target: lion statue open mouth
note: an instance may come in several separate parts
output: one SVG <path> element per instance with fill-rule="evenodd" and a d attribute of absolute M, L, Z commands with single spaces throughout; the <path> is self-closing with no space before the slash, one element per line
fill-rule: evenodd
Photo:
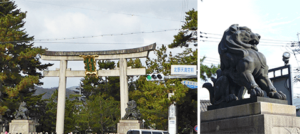
<path fill-rule="evenodd" d="M 221 61 L 221 68 L 217 72 L 217 79 L 212 78 L 214 85 L 213 87 L 210 83 L 206 83 L 202 86 L 209 90 L 210 94 L 210 99 L 212 104 L 218 104 L 225 101 L 226 102 L 234 100 L 242 99 L 246 88 L 251 97 L 256 96 L 264 96 L 263 90 L 266 91 L 268 97 L 273 98 L 279 99 L 286 100 L 286 95 L 279 91 L 278 93 L 268 77 L 268 67 L 266 63 L 266 59 L 262 53 L 258 52 L 257 46 L 259 43 L 260 35 L 252 32 L 248 27 L 239 27 L 238 24 L 233 24 L 225 31 L 221 41 L 219 44 L 218 49 Z"/>

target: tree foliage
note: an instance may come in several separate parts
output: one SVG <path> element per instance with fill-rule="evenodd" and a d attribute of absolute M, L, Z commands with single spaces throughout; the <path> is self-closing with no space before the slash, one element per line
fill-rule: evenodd
<path fill-rule="evenodd" d="M 119 101 L 115 101 L 113 97 L 102 97 L 104 96 L 100 94 L 96 95 L 98 94 L 91 96 L 86 102 L 83 109 L 81 110 L 79 115 L 77 115 L 77 118 L 82 119 L 78 121 L 81 121 L 80 128 L 83 128 L 83 130 L 87 129 L 89 126 L 93 131 L 94 132 L 102 132 L 100 133 L 108 132 L 116 130 L 116 125 L 119 121 L 120 117 L 120 111 L 119 107 L 120 107 Z"/>
<path fill-rule="evenodd" d="M 46 99 L 47 103 L 45 110 L 46 111 L 45 113 L 41 118 L 39 123 L 40 123 L 39 127 L 41 127 L 41 131 L 46 132 L 55 132 L 56 123 L 57 105 L 57 100 L 58 94 L 58 90 L 55 90 L 54 92 L 49 99 Z"/>
<path fill-rule="evenodd" d="M 196 42 L 197 40 L 197 38 L 195 38 L 194 39 L 193 34 L 195 34 L 197 30 L 197 11 L 196 11 L 193 9 L 187 12 L 186 13 L 185 21 L 184 26 L 183 24 L 181 28 L 184 30 L 182 30 L 176 35 L 174 35 L 174 39 L 172 43 L 167 46 L 170 48 L 172 48 L 180 46 L 180 47 L 184 46 L 188 46 L 187 42 Z"/>
<path fill-rule="evenodd" d="M 53 94 L 52 94 L 50 98 L 45 100 L 47 103 L 45 110 L 45 113 L 41 117 L 39 123 L 39 132 L 55 132 L 56 130 L 56 126 L 57 108 L 58 90 L 55 90 Z M 75 129 L 76 131 L 75 121 L 76 123 L 75 117 L 78 113 L 82 104 L 82 102 L 78 100 L 79 96 L 80 95 L 72 94 L 67 98 L 66 97 L 65 109 L 64 128 L 64 133 L 66 133 L 73 132 Z"/>
<path fill-rule="evenodd" d="M 120 118 L 120 103 L 119 105 L 120 97 L 120 81 L 119 77 L 104 77 L 85 77 L 81 82 L 80 87 L 82 91 L 86 98 L 83 101 L 83 105 L 79 107 L 81 109 L 75 117 L 76 123 L 74 123 L 78 126 L 77 131 L 83 132 L 90 128 L 95 132 L 116 132 L 116 125 Z M 109 70 L 114 69 L 116 65 L 115 61 L 105 60 L 99 60 L 98 65 L 100 69 Z"/>
<path fill-rule="evenodd" d="M 41 47 L 34 47 L 32 42 L 34 37 L 27 34 L 24 27 L 25 23 L 26 13 L 21 11 L 13 1 L 7 1 L 9 2 L 0 3 L 0 89 L 2 102 L 1 100 L 0 105 L 0 114 L 4 115 L 3 119 L 9 122 L 13 118 L 12 116 L 16 110 L 19 106 L 20 102 L 25 101 L 30 112 L 30 116 L 35 118 L 39 118 L 44 111 L 43 107 L 45 107 L 45 102 L 41 100 L 42 95 L 32 96 L 35 91 L 34 86 L 42 84 L 40 81 L 43 75 L 39 72 L 46 69 L 53 64 L 42 64 L 39 60 L 41 54 L 46 51 Z"/>
<path fill-rule="evenodd" d="M 196 90 L 190 92 L 188 88 L 180 83 L 183 79 L 170 79 L 163 81 L 147 81 L 145 76 L 140 76 L 134 83 L 136 86 L 136 90 L 132 90 L 129 94 L 131 99 L 135 100 L 138 105 L 138 109 L 141 111 L 142 117 L 145 121 L 145 127 L 150 128 L 161 129 L 166 130 L 168 125 L 168 108 L 171 104 L 176 102 L 177 107 L 180 108 L 177 118 L 178 118 L 178 126 L 182 125 L 184 127 L 179 127 L 180 131 L 186 126 L 181 124 L 189 123 L 190 127 L 196 125 L 197 119 L 197 105 L 195 96 L 197 96 Z M 197 65 L 197 50 L 193 50 L 190 48 L 185 49 L 184 51 L 173 56 L 171 52 L 167 55 L 167 47 L 163 45 L 159 47 L 154 51 L 155 58 L 146 60 L 146 64 L 147 68 L 146 72 L 147 74 L 156 73 L 161 73 L 165 75 L 165 76 L 170 75 L 171 65 L 181 64 L 182 65 Z M 168 93 L 175 93 L 169 100 Z M 195 81 L 198 79 L 190 79 L 189 80 Z M 193 114 L 191 115 L 183 114 L 185 113 Z M 183 107 L 184 105 L 188 105 L 187 107 Z M 190 120 L 188 122 L 183 120 Z M 180 109 L 183 108 L 189 108 L 187 109 Z M 192 98 L 188 98 L 192 96 Z"/>
<path fill-rule="evenodd" d="M 214 75 L 216 75 L 216 71 L 220 68 L 220 65 L 214 66 L 216 65 L 207 66 L 209 65 L 204 65 L 203 63 L 206 58 L 207 57 L 204 57 L 200 59 L 200 79 L 206 81 Z"/>

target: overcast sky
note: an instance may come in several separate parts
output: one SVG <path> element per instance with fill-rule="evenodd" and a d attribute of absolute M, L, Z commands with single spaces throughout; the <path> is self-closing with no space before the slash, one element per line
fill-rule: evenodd
<path fill-rule="evenodd" d="M 261 41 L 258 47 L 259 51 L 263 53 L 267 59 L 267 63 L 270 69 L 284 65 L 282 58 L 283 52 L 292 50 L 287 45 L 292 45 L 288 41 L 298 41 L 297 34 L 300 30 L 299 23 L 300 25 L 300 18 L 299 9 L 300 1 L 298 0 L 281 1 L 267 0 L 203 0 L 203 2 L 199 2 L 198 7 L 198 29 L 203 32 L 212 33 L 205 35 L 211 37 L 209 40 L 215 42 L 200 42 L 199 45 L 200 55 L 208 57 L 205 63 L 206 65 L 217 64 L 219 63 L 218 44 L 223 33 L 231 24 L 238 24 L 241 26 L 248 26 L 253 32 L 261 35 Z M 208 92 L 206 89 L 200 89 L 200 95 L 201 99 L 209 99 Z M 298 67 L 295 57 L 292 55 L 290 62 L 293 67 Z M 295 83 L 294 93 L 300 93 L 299 85 Z M 300 60 L 300 56 L 296 57 Z M 202 87 L 203 80 L 200 85 Z"/>
<path fill-rule="evenodd" d="M 203 2 L 198 1 L 198 9 L 197 9 L 197 0 L 86 0 L 82 1 L 72 0 L 17 0 L 16 3 L 22 11 L 27 11 L 27 15 L 25 28 L 28 34 L 35 36 L 35 46 L 41 46 L 46 47 L 52 51 L 88 51 L 103 50 L 124 49 L 145 46 L 154 43 L 158 45 L 171 43 L 174 35 L 179 31 L 173 29 L 178 29 L 181 27 L 185 12 L 194 8 L 198 10 L 199 28 L 199 31 L 212 34 L 207 34 L 212 42 L 199 42 L 200 55 L 208 57 L 205 64 L 219 64 L 219 56 L 217 50 L 218 43 L 224 31 L 232 24 L 238 24 L 241 26 L 248 26 L 252 31 L 261 35 L 261 42 L 258 46 L 259 51 L 265 54 L 269 68 L 274 68 L 283 65 L 282 58 L 282 53 L 295 48 L 287 47 L 289 41 L 298 41 L 297 34 L 300 30 L 299 25 L 300 17 L 298 9 L 300 1 L 294 0 L 287 1 L 257 0 L 203 0 Z M 43 87 L 51 87 L 58 86 L 58 78 L 53 77 L 41 79 L 44 83 Z M 99 36 L 104 34 L 114 34 L 144 32 L 159 31 L 161 30 L 171 30 L 167 32 L 161 32 L 127 35 Z M 82 62 L 69 62 L 68 67 L 74 70 L 82 70 L 84 66 Z M 79 85 L 80 78 L 67 78 L 67 87 Z M 53 39 L 59 39 L 77 37 L 82 37 L 85 36 L 98 36 L 94 38 L 74 39 L 53 41 Z M 204 99 L 208 99 L 208 92 L 204 89 L 199 89 L 200 97 Z M 298 67 L 295 57 L 291 56 L 290 62 L 293 67 Z M 59 62 L 50 62 L 55 64 L 48 70 L 53 70 L 59 67 Z M 299 88 L 294 88 L 294 93 L 300 93 Z M 178 48 L 171 51 L 178 52 L 183 48 Z M 39 41 L 39 39 L 51 39 L 48 41 Z M 300 87 L 297 83 L 294 87 Z"/>
<path fill-rule="evenodd" d="M 172 42 L 174 35 L 178 33 L 176 29 L 180 29 L 182 24 L 183 24 L 185 12 L 194 8 L 197 10 L 197 0 L 16 0 L 17 7 L 23 11 L 27 11 L 27 14 L 25 27 L 28 34 L 35 37 L 35 46 L 42 46 L 48 48 L 49 51 L 88 51 L 105 50 L 126 49 L 139 47 L 149 45 L 153 43 L 157 43 L 157 46 L 166 45 Z M 58 86 L 58 77 L 50 77 L 41 79 L 44 83 L 43 87 L 54 87 Z M 84 70 L 84 66 L 83 62 L 68 61 L 68 68 L 72 68 L 72 70 Z M 67 87 L 78 86 L 81 78 L 67 78 Z M 113 34 L 145 32 L 153 32 L 155 33 L 150 33 L 126 35 L 99 36 L 105 34 Z M 55 64 L 48 70 L 55 70 L 55 68 L 59 68 L 59 62 L 47 61 L 43 61 L 44 64 L 50 62 Z M 79 39 L 57 40 L 54 39 L 72 38 L 74 37 L 79 37 Z M 170 51 L 178 52 L 184 49 L 182 48 L 176 48 Z M 80 38 L 84 36 L 98 36 L 93 38 Z M 170 30 L 166 32 L 155 32 L 161 30 Z M 45 40 L 40 41 L 40 39 L 50 39 L 49 41 Z M 197 47 L 190 46 L 194 49 Z"/>

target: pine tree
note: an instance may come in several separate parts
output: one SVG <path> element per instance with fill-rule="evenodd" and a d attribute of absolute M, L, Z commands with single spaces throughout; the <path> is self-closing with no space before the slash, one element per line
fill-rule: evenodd
<path fill-rule="evenodd" d="M 184 133 L 182 134 L 189 133 L 191 129 L 193 131 L 194 126 L 197 125 L 197 89 L 188 89 L 188 90 L 183 97 L 181 97 L 179 102 L 176 103 L 177 109 L 177 119 L 178 133 Z M 191 48 L 186 48 L 183 52 L 179 53 L 176 55 L 174 57 L 179 60 L 179 63 L 176 64 L 185 65 L 197 65 L 197 57 L 198 51 L 197 49 L 193 51 Z M 197 82 L 197 78 L 193 78 L 191 79 L 173 79 L 176 81 L 181 82 L 182 80 L 186 80 L 193 81 Z"/>
<path fill-rule="evenodd" d="M 82 106 L 80 107 L 81 111 L 75 116 L 76 120 L 76 124 L 78 127 L 78 131 L 82 132 L 90 127 L 94 132 L 101 132 L 116 131 L 116 125 L 120 118 L 120 81 L 119 77 L 104 77 L 100 76 L 98 77 L 85 77 L 81 82 L 81 89 L 86 97 L 85 101 L 84 101 Z M 108 60 L 98 60 L 98 66 L 102 69 L 110 69 L 110 70 L 115 68 L 115 62 Z"/>
<path fill-rule="evenodd" d="M 78 127 L 78 131 L 82 132 L 90 127 L 94 132 L 115 132 L 117 128 L 116 127 L 121 117 L 120 116 L 120 79 L 117 75 L 117 77 L 85 77 L 81 82 L 81 89 L 86 97 L 85 101 L 82 106 L 80 111 L 76 116 L 76 123 Z M 116 65 L 118 67 L 119 63 L 116 64 L 115 62 L 108 60 L 99 60 L 98 65 L 101 69 L 114 69 Z M 135 59 L 130 59 L 127 61 L 127 65 L 133 68 L 139 68 L 143 67 L 141 62 L 139 58 Z M 132 82 L 139 76 L 128 76 L 129 86 L 129 90 L 135 90 L 135 86 Z"/>
<path fill-rule="evenodd" d="M 206 58 L 205 56 L 201 58 L 200 61 L 200 79 L 206 81 L 213 76 L 216 75 L 216 71 L 220 68 L 220 65 L 215 66 L 215 65 L 208 66 L 203 64 L 203 63 Z"/>
<path fill-rule="evenodd" d="M 80 95 L 75 94 L 71 94 L 66 100 L 65 111 L 64 128 L 64 133 L 74 132 L 76 129 L 76 125 L 75 127 L 76 121 L 76 117 L 79 112 L 80 112 L 80 107 L 82 106 L 82 102 L 79 99 Z"/>
<path fill-rule="evenodd" d="M 119 106 L 120 107 L 119 101 L 114 100 L 113 97 L 109 97 L 105 99 L 104 98 L 101 94 L 98 95 L 93 95 L 93 98 L 87 101 L 87 105 L 90 114 L 90 118 L 89 122 L 90 126 L 94 132 L 101 132 L 101 133 L 113 131 L 116 129 L 116 124 L 119 122 L 120 112 Z"/>
<path fill-rule="evenodd" d="M 57 100 L 58 94 L 58 90 L 55 90 L 54 92 L 49 99 L 44 100 L 47 101 L 47 105 L 46 106 L 44 115 L 40 118 L 40 122 L 39 128 L 40 126 L 40 132 L 55 132 L 56 122 L 57 106 Z"/>
<path fill-rule="evenodd" d="M 136 90 L 132 90 L 129 94 L 131 99 L 135 100 L 137 103 L 142 115 L 142 117 L 145 121 L 146 128 L 162 129 L 166 130 L 168 125 L 168 108 L 171 104 L 176 102 L 176 105 L 179 106 L 188 104 L 190 109 L 182 109 L 182 113 L 178 113 L 178 118 L 187 119 L 191 120 L 188 125 L 195 125 L 197 120 L 197 102 L 197 98 L 194 98 L 197 94 L 196 90 L 191 91 L 185 86 L 181 84 L 181 81 L 186 79 L 170 79 L 163 81 L 146 81 L 145 76 L 140 76 L 140 78 L 135 81 Z M 166 75 L 170 75 L 171 65 L 179 64 L 186 65 L 197 65 L 197 50 L 193 51 L 192 49 L 188 48 L 181 53 L 173 56 L 171 52 L 168 56 L 167 52 L 167 47 L 163 45 L 162 47 L 156 49 L 153 53 L 157 56 L 155 58 L 146 60 L 147 69 L 146 72 L 147 74 L 156 73 L 163 73 L 166 77 Z M 173 92 L 176 94 L 168 100 L 168 93 L 172 93 Z M 189 80 L 195 81 L 198 79 L 190 79 Z M 181 124 L 187 123 L 186 121 Z M 184 112 L 189 114 L 183 114 Z M 188 110 L 192 112 L 188 112 Z M 178 122 L 182 122 L 181 120 Z"/>
<path fill-rule="evenodd" d="M 188 44 L 186 43 L 192 42 L 197 43 L 197 37 L 194 37 L 194 35 L 197 31 L 197 11 L 196 11 L 193 9 L 187 12 L 186 13 L 185 22 L 181 29 L 183 29 L 176 35 L 174 35 L 174 39 L 172 43 L 167 46 L 170 48 L 174 48 L 180 46 L 180 47 L 184 46 L 188 47 Z"/>
<path fill-rule="evenodd" d="M 4 3 L 0 3 L 0 87 L 1 97 L 3 100 L 0 104 L 0 114 L 4 115 L 3 114 L 9 110 L 10 115 L 3 118 L 9 119 L 11 114 L 19 107 L 19 103 L 23 101 L 28 103 L 29 110 L 34 111 L 35 103 L 40 103 L 42 106 L 41 96 L 30 97 L 34 92 L 34 85 L 43 84 L 39 81 L 42 77 L 42 74 L 37 70 L 42 71 L 53 64 L 42 64 L 39 60 L 41 54 L 46 51 L 41 47 L 34 47 L 32 42 L 34 37 L 27 34 L 24 28 L 25 23 L 24 19 L 26 18 L 26 12 L 21 12 L 21 10 L 17 8 L 15 2 L 9 1 Z"/>
<path fill-rule="evenodd" d="M 39 124 L 40 124 L 37 129 L 40 131 L 38 132 L 55 132 L 56 129 L 57 105 L 58 90 L 55 90 L 53 94 L 52 94 L 50 98 L 45 100 L 47 103 L 44 114 L 40 118 Z M 78 114 L 81 106 L 82 106 L 82 102 L 77 99 L 81 96 L 76 94 L 71 94 L 67 99 L 66 97 L 65 110 L 64 129 L 64 133 L 67 133 L 72 132 L 76 130 L 76 126 L 73 124 L 76 124 L 76 121 L 75 116 L 76 118 Z"/>

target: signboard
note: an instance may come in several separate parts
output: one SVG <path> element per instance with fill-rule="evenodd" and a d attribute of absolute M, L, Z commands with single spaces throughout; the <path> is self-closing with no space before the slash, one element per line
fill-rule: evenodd
<path fill-rule="evenodd" d="M 193 81 L 189 81 L 185 80 L 180 82 L 184 85 L 185 85 L 189 88 L 193 89 L 197 89 L 198 87 L 197 82 Z"/>
<path fill-rule="evenodd" d="M 97 75 L 96 64 L 95 57 L 99 57 L 96 55 L 81 55 L 79 56 L 84 58 L 85 70 L 86 70 L 85 73 L 87 75 L 93 75 L 97 77 L 98 77 Z"/>
<path fill-rule="evenodd" d="M 171 65 L 171 75 L 196 75 L 196 65 Z"/>

